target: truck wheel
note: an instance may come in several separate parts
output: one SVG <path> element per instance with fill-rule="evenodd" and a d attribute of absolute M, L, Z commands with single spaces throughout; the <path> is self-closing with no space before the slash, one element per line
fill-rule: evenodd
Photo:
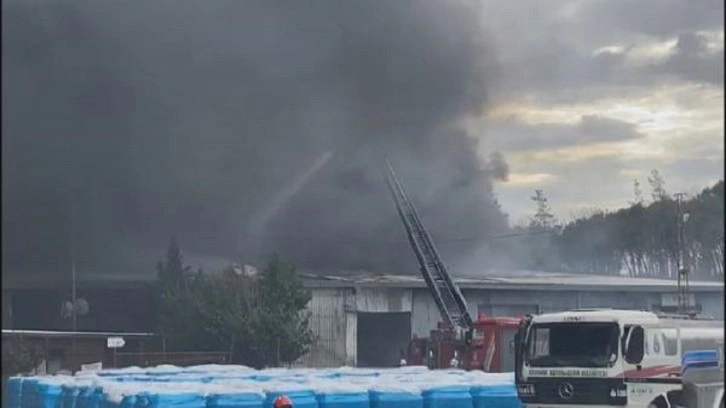
<path fill-rule="evenodd" d="M 670 408 L 670 406 L 667 401 L 665 397 L 662 395 L 660 395 L 648 404 L 648 408 Z"/>
<path fill-rule="evenodd" d="M 675 408 L 685 408 L 683 401 L 683 395 L 682 391 L 678 390 L 674 390 L 676 391 L 671 391 L 666 394 L 670 407 Z"/>

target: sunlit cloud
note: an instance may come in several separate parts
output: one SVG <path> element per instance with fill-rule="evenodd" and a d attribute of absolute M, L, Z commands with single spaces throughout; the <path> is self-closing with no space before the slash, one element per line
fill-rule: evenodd
<path fill-rule="evenodd" d="M 543 173 L 528 174 L 524 173 L 511 173 L 508 179 L 505 183 L 509 186 L 529 186 L 546 184 L 550 180 L 554 179 L 554 175 Z"/>
<path fill-rule="evenodd" d="M 508 102 L 493 107 L 484 118 L 479 118 L 469 124 L 471 129 L 486 129 L 489 122 L 502 123 L 513 116 L 533 129 L 533 137 L 539 126 L 577 126 L 585 115 L 601 115 L 633 124 L 642 137 L 630 139 L 591 143 L 583 139 L 564 146 L 516 151 L 504 151 L 511 169 L 510 182 L 497 184 L 502 203 L 512 214 L 513 220 L 523 217 L 528 204 L 525 199 L 527 194 L 537 188 L 543 188 L 555 194 L 561 189 L 586 191 L 594 188 L 611 191 L 587 199 L 576 194 L 563 196 L 554 211 L 560 218 L 569 219 L 570 213 L 595 205 L 600 208 L 612 210 L 625 206 L 632 200 L 632 179 L 639 179 L 643 189 L 647 190 L 647 178 L 653 168 L 658 168 L 667 176 L 670 189 L 682 191 L 698 190 L 722 178 L 722 172 L 714 171 L 724 161 L 723 112 L 724 92 L 714 87 L 691 84 L 683 84 L 632 91 L 625 97 L 611 96 L 569 104 L 551 104 L 539 103 L 536 98 Z M 587 176 L 585 170 L 595 162 L 612 163 L 612 170 Z M 482 139 L 482 157 L 488 152 L 487 146 L 495 145 L 485 130 L 481 130 Z M 685 160 L 693 161 L 685 167 L 680 164 Z M 506 134 L 506 128 L 497 133 Z"/>
<path fill-rule="evenodd" d="M 697 31 L 696 34 L 706 39 L 706 46 L 709 51 L 714 53 L 723 52 L 724 50 L 724 29 L 717 31 Z"/>
<path fill-rule="evenodd" d="M 656 64 L 664 61 L 676 52 L 677 38 L 673 38 L 666 41 L 660 41 L 642 42 L 629 45 L 610 45 L 597 48 L 592 53 L 593 57 L 609 54 L 622 55 L 626 63 L 635 66 L 642 66 L 652 64 Z"/>
<path fill-rule="evenodd" d="M 469 120 L 466 126 L 472 135 L 479 138 L 480 156 L 484 158 L 493 151 L 501 151 L 510 166 L 511 182 L 497 184 L 497 193 L 513 221 L 533 211 L 528 197 L 535 188 L 544 188 L 555 204 L 553 211 L 566 218 L 568 211 L 591 207 L 612 209 L 628 205 L 633 193 L 633 179 L 639 179 L 645 191 L 650 170 L 658 169 L 667 180 L 670 191 L 697 191 L 723 177 L 724 145 L 724 114 L 723 61 L 724 45 L 723 2 L 685 4 L 678 1 L 633 0 L 619 1 L 543 1 L 532 7 L 527 3 L 487 0 L 489 26 L 493 32 L 498 63 L 502 66 L 501 79 L 492 85 L 492 100 L 484 115 Z M 582 127 L 583 118 L 602 118 L 618 126 Z"/>

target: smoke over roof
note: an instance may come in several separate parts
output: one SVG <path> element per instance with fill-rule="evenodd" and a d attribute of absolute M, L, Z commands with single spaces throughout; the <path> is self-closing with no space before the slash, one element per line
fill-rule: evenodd
<path fill-rule="evenodd" d="M 492 178 L 506 178 L 507 165 L 499 155 L 486 164 L 477 158 L 475 141 L 457 126 L 461 119 L 484 110 L 494 60 L 481 28 L 478 1 L 403 0 L 366 2 L 352 0 L 299 2 L 250 0 L 245 2 L 180 0 L 143 2 L 53 1 L 3 1 L 3 273 L 58 273 L 68 270 L 72 252 L 80 273 L 150 273 L 174 235 L 188 258 L 256 261 L 273 251 L 309 270 L 371 269 L 415 273 L 415 264 L 382 177 L 380 161 L 387 155 L 394 163 L 434 237 L 483 235 L 506 229 L 506 218 L 492 201 Z M 482 245 L 477 242 L 440 246 L 449 263 Z"/>

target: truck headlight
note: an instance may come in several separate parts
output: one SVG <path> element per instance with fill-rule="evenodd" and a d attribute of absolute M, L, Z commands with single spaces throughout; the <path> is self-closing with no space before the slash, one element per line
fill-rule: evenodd
<path fill-rule="evenodd" d="M 533 384 L 518 384 L 517 387 L 517 392 L 522 396 L 534 396 L 535 394 L 535 388 Z"/>

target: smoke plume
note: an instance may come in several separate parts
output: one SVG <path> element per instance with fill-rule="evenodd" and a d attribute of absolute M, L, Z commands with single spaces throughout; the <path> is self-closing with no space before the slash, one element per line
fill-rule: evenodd
<path fill-rule="evenodd" d="M 478 242 L 450 243 L 446 238 L 495 234 L 506 228 L 506 219 L 492 200 L 492 179 L 506 177 L 506 163 L 497 155 L 488 164 L 478 159 L 476 142 L 457 126 L 464 118 L 484 112 L 494 60 L 483 34 L 477 1 L 398 0 L 392 1 L 206 1 L 190 0 L 131 2 L 4 0 L 3 5 L 3 140 L 3 273 L 35 274 L 67 272 L 72 254 L 81 273 L 151 273 L 173 235 L 180 242 L 188 260 L 205 259 L 256 262 L 274 250 L 308 270 L 340 273 L 362 269 L 399 273 L 416 273 L 414 260 L 382 178 L 381 161 L 387 156 L 395 165 L 448 263 L 482 246 Z"/>

